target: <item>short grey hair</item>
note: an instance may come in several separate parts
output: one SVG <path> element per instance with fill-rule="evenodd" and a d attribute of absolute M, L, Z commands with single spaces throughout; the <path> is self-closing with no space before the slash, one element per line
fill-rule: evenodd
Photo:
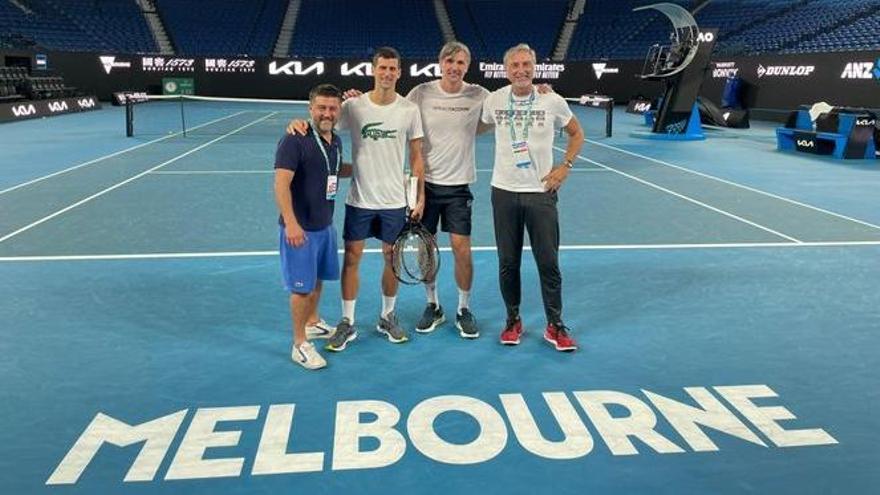
<path fill-rule="evenodd" d="M 532 59 L 533 63 L 537 63 L 536 57 L 536 53 L 529 45 L 524 43 L 520 43 L 512 47 L 506 51 L 504 55 L 503 60 L 504 65 L 507 65 L 508 61 L 515 53 L 522 52 L 528 52 Z"/>
<path fill-rule="evenodd" d="M 454 57 L 457 53 L 462 52 L 466 55 L 469 64 L 471 60 L 471 53 L 468 47 L 464 43 L 457 41 L 450 41 L 444 44 L 439 53 L 438 60 L 441 61 L 449 57 Z"/>

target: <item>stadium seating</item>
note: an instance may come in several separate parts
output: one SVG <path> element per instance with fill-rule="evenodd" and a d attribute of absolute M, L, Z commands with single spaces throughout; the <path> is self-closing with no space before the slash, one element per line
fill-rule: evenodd
<path fill-rule="evenodd" d="M 432 2 L 428 0 L 372 0 L 368 2 L 353 2 L 346 0 L 303 0 L 295 28 L 290 50 L 291 55 L 300 57 L 357 58 L 369 57 L 375 48 L 381 46 L 391 46 L 399 50 L 403 58 L 435 58 L 443 40 Z"/>
<path fill-rule="evenodd" d="M 699 25 L 719 29 L 716 52 L 726 56 L 777 53 L 832 52 L 880 49 L 880 0 L 715 0 L 702 6 L 695 16 Z M 289 53 L 295 57 L 365 58 L 380 44 L 397 47 L 405 58 L 434 59 L 443 40 L 432 0 L 375 0 L 367 3 L 344 0 L 302 0 Z M 0 48 L 40 48 L 67 51 L 101 51 L 121 53 L 156 53 L 156 44 L 136 0 L 0 0 Z M 269 56 L 276 42 L 289 0 L 153 0 L 178 55 Z M 553 50 L 571 2 L 566 0 L 444 0 L 456 37 L 470 46 L 475 59 L 496 60 L 512 45 L 523 41 L 535 48 L 539 59 L 546 59 Z M 633 8 L 653 0 L 589 0 L 575 28 L 567 56 L 568 60 L 641 59 L 652 44 L 666 41 L 671 27 L 657 11 L 632 12 Z M 669 0 L 691 9 L 700 2 L 693 0 Z"/>
<path fill-rule="evenodd" d="M 767 16 L 740 32 L 729 35 L 722 34 L 718 50 L 724 53 L 751 55 L 767 53 L 801 53 L 807 51 L 820 51 L 824 38 L 818 44 L 810 42 L 820 37 L 827 31 L 855 23 L 864 16 L 874 13 L 880 8 L 879 0 L 817 0 L 793 2 L 780 0 L 772 0 L 773 3 L 785 6 L 780 14 Z M 862 46 L 862 42 L 854 39 L 841 40 L 840 49 L 853 50 Z M 874 30 L 872 42 L 876 43 L 878 32 Z"/>
<path fill-rule="evenodd" d="M 193 55 L 235 55 L 268 56 L 274 46 L 287 6 L 287 0 L 157 0 L 157 5 L 167 31 L 178 54 Z"/>
<path fill-rule="evenodd" d="M 97 51 L 152 52 L 156 50 L 155 43 L 135 1 L 102 0 L 26 0 L 19 2 L 29 9 L 30 13 L 24 11 L 7 1 L 0 2 L 0 30 L 6 35 L 30 39 L 44 48 L 68 51 Z"/>
<path fill-rule="evenodd" d="M 475 58 L 499 60 L 507 49 L 518 43 L 526 42 L 536 51 L 539 59 L 547 59 L 550 55 L 566 15 L 568 6 L 568 0 L 543 0 L 539 2 L 531 0 L 447 0 L 446 5 L 457 37 L 469 46 Z"/>

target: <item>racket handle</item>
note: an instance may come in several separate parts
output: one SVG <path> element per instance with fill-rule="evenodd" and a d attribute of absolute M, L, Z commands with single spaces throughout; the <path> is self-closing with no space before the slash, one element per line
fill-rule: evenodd
<path fill-rule="evenodd" d="M 406 190 L 407 196 L 406 201 L 410 208 L 414 208 L 416 206 L 418 199 L 418 178 L 412 176 L 408 178 L 408 186 Z"/>

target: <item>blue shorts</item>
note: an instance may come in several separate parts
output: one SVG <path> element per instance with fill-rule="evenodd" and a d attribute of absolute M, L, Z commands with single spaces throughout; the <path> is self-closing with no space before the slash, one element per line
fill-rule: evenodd
<path fill-rule="evenodd" d="M 371 237 L 376 238 L 388 244 L 394 244 L 398 235 L 402 230 L 406 222 L 406 208 L 372 210 L 346 205 L 343 239 L 347 241 L 359 241 Z"/>
<path fill-rule="evenodd" d="M 338 280 L 340 276 L 339 262 L 337 250 L 336 229 L 331 225 L 321 230 L 315 231 L 306 231 L 306 241 L 301 247 L 294 247 L 287 243 L 284 226 L 280 226 L 280 242 L 279 246 L 283 278 L 285 287 L 290 293 L 309 294 L 315 289 L 317 280 Z"/>

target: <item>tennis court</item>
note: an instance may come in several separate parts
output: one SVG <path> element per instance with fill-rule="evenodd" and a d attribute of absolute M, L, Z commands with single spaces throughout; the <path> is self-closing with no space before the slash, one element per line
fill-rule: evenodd
<path fill-rule="evenodd" d="M 564 317 L 582 347 L 576 354 L 557 353 L 540 338 L 544 323 L 536 270 L 527 251 L 523 266 L 525 341 L 516 348 L 502 348 L 497 339 L 505 314 L 498 287 L 489 191 L 493 151 L 492 135 L 478 138 L 473 233 L 475 276 L 472 304 L 483 334 L 475 342 L 461 339 L 450 324 L 395 347 L 371 330 L 379 311 L 380 256 L 374 250 L 362 261 L 357 320 L 361 335 L 343 354 L 324 353 L 330 367 L 311 374 L 290 362 L 289 314 L 276 256 L 277 225 L 271 185 L 274 148 L 288 119 L 307 115 L 302 105 L 215 104 L 189 109 L 186 137 L 179 132 L 179 107 L 158 107 L 133 138 L 124 138 L 122 108 L 3 126 L 0 144 L 7 152 L 0 161 L 0 354 L 0 381 L 5 398 L 0 402 L 0 493 L 232 493 L 323 492 L 396 493 L 539 492 L 578 493 L 608 490 L 623 493 L 870 493 L 878 483 L 880 395 L 877 390 L 880 257 L 880 168 L 777 153 L 770 124 L 757 123 L 748 131 L 710 130 L 705 142 L 675 143 L 637 140 L 628 133 L 640 127 L 640 117 L 617 111 L 614 137 L 604 138 L 604 114 L 573 105 L 588 134 L 579 160 L 560 194 Z M 397 305 L 402 324 L 413 327 L 425 305 L 423 289 L 402 286 Z M 696 408 L 717 404 L 716 416 L 700 418 L 706 442 L 682 424 L 699 416 L 663 402 L 662 397 Z M 451 253 L 444 249 L 439 286 L 441 304 L 455 307 Z M 339 284 L 327 284 L 320 312 L 330 322 L 340 315 Z M 123 436 L 118 422 L 147 427 Z M 765 415 L 750 415 L 749 400 Z"/>

